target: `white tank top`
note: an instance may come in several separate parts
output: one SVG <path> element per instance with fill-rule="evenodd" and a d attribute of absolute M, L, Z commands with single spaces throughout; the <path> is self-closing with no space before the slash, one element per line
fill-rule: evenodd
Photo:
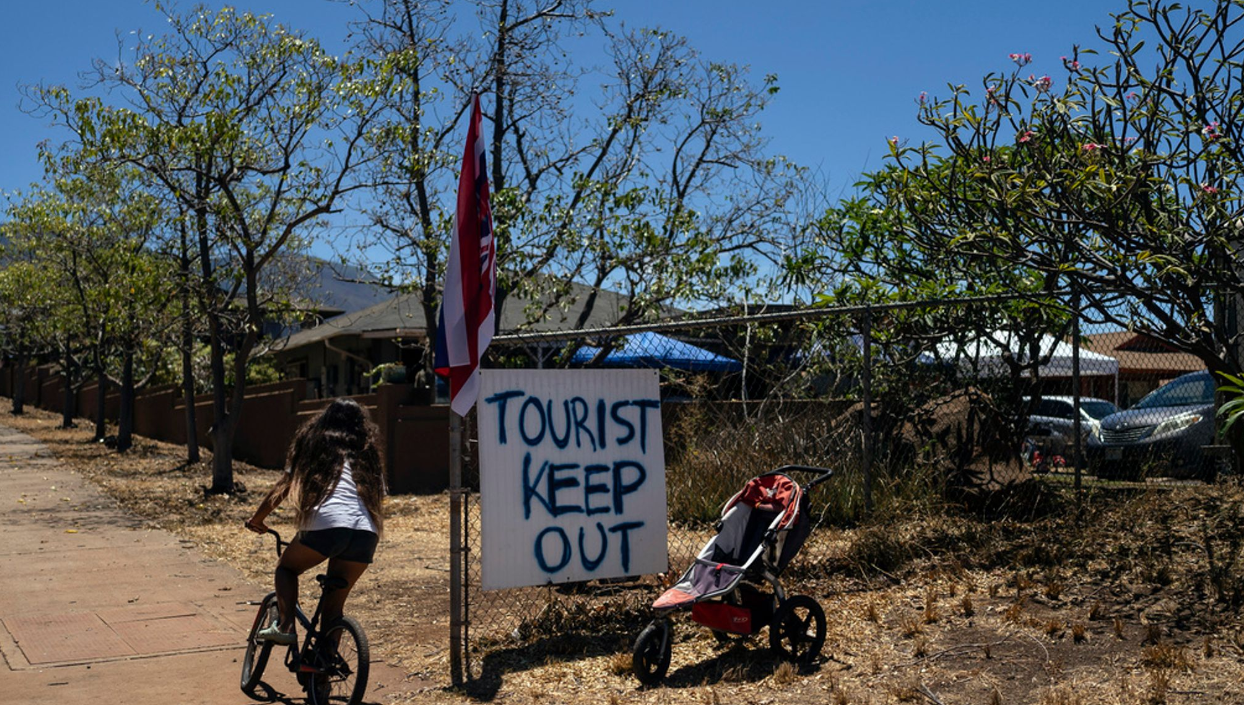
<path fill-rule="evenodd" d="M 342 467 L 340 478 L 335 487 L 310 513 L 305 519 L 301 531 L 314 531 L 333 528 L 345 528 L 363 530 L 378 534 L 377 529 L 358 492 L 348 460 Z"/>

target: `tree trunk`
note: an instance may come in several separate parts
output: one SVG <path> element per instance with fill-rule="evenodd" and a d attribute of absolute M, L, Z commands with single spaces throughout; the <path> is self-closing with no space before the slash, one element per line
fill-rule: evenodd
<path fill-rule="evenodd" d="M 135 387 L 134 382 L 133 360 L 134 354 L 132 350 L 126 350 L 123 354 L 123 364 L 120 394 L 120 402 L 117 443 L 116 450 L 120 452 L 128 451 L 132 445 Z"/>
<path fill-rule="evenodd" d="M 195 464 L 201 461 L 201 456 L 197 431 L 197 418 L 195 404 L 195 393 L 190 350 L 185 348 L 182 353 L 183 375 L 183 389 L 185 408 L 187 464 Z"/>
<path fill-rule="evenodd" d="M 193 375 L 192 349 L 194 342 L 191 318 L 189 287 L 189 272 L 190 262 L 186 234 L 184 227 L 181 231 L 181 264 L 182 289 L 181 293 L 182 317 L 182 351 L 183 390 L 185 406 L 187 464 L 197 464 L 201 459 L 197 431 L 197 422 L 195 404 L 195 393 Z"/>
<path fill-rule="evenodd" d="M 220 494 L 231 493 L 233 488 L 232 448 L 236 421 L 230 417 L 225 385 L 225 370 L 224 351 L 221 339 L 219 319 L 214 314 L 209 316 L 211 333 L 211 366 L 213 401 L 213 423 L 210 433 L 212 441 L 213 463 L 213 479 L 210 492 Z"/>
<path fill-rule="evenodd" d="M 75 428 L 74 418 L 76 413 L 76 403 L 73 385 L 72 362 L 68 346 L 65 347 L 62 367 L 63 397 L 62 422 L 61 427 L 66 429 Z"/>
<path fill-rule="evenodd" d="M 212 428 L 211 432 L 213 456 L 213 483 L 211 493 L 223 494 L 232 493 L 234 489 L 232 461 L 232 447 L 234 442 L 236 427 L 236 420 L 227 414 L 224 418 L 218 421 Z"/>
<path fill-rule="evenodd" d="M 17 363 L 11 412 L 12 415 L 22 415 L 24 412 L 26 357 L 24 353 L 19 353 L 17 357 Z"/>
<path fill-rule="evenodd" d="M 106 404 L 107 376 L 105 371 L 102 366 L 96 370 L 97 380 L 97 400 L 95 418 L 95 432 L 93 440 L 96 442 L 103 442 L 106 436 Z"/>

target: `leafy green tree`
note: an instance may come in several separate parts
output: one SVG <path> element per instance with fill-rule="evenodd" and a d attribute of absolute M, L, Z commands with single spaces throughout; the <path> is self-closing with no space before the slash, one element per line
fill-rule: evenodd
<path fill-rule="evenodd" d="M 706 61 L 681 38 L 664 31 L 627 29 L 585 0 L 493 0 L 476 4 L 473 24 L 449 2 L 377 0 L 359 4 L 365 17 L 356 27 L 357 51 L 374 58 L 397 81 L 384 112 L 384 128 L 373 133 L 379 191 L 368 212 L 374 227 L 359 245 L 367 252 L 381 246 L 395 255 L 385 273 L 390 283 L 418 288 L 428 321 L 434 322 L 453 211 L 465 111 L 472 91 L 484 94 L 488 162 L 498 249 L 501 307 L 511 292 L 541 303 L 527 313 L 533 320 L 566 303 L 573 280 L 590 286 L 579 324 L 592 314 L 599 291 L 607 287 L 628 295 L 632 303 L 619 322 L 636 322 L 674 301 L 724 298 L 736 291 L 741 279 L 757 277 L 762 260 L 777 261 L 795 225 L 803 172 L 782 158 L 769 156 L 756 120 L 778 90 L 775 76 L 755 83 L 742 66 Z M 569 43 L 597 42 L 607 59 L 603 67 L 576 65 L 566 54 Z M 435 340 L 434 323 L 429 324 L 426 341 Z"/>
<path fill-rule="evenodd" d="M 73 132 L 73 147 L 89 161 L 134 165 L 161 186 L 175 210 L 184 214 L 199 269 L 194 293 L 210 337 L 214 420 L 211 433 L 214 453 L 212 491 L 228 493 L 233 489 L 232 447 L 245 393 L 246 367 L 262 341 L 262 326 L 288 297 L 269 278 L 281 256 L 308 241 L 325 218 L 341 208 L 345 196 L 363 185 L 355 176 L 368 157 L 362 147 L 372 124 L 373 106 L 389 87 L 372 76 L 370 64 L 333 58 L 314 40 L 263 17 L 226 8 L 214 13 L 201 6 L 181 15 L 168 10 L 169 32 L 135 39 L 132 60 L 96 63 L 95 78 L 107 97 L 76 97 L 61 87 L 41 87 L 31 92 L 43 111 Z M 227 386 L 225 364 L 231 351 L 236 385 Z"/>
<path fill-rule="evenodd" d="M 1064 60 L 1059 77 L 1026 75 L 1029 55 L 1011 55 L 1016 67 L 1008 74 L 987 76 L 976 94 L 965 85 L 951 86 L 949 97 L 922 101 L 919 120 L 938 134 L 937 144 L 894 145 L 892 174 L 868 191 L 875 207 L 902 213 L 897 225 L 886 234 L 918 254 L 917 263 L 941 251 L 985 272 L 1015 272 L 1071 290 L 1095 318 L 1148 333 L 1200 358 L 1214 371 L 1240 372 L 1235 330 L 1220 323 L 1244 290 L 1244 272 L 1237 263 L 1241 217 L 1239 196 L 1244 158 L 1238 95 L 1244 39 L 1238 31 L 1244 10 L 1238 3 L 1217 2 L 1204 9 L 1161 1 L 1132 3 L 1098 34 L 1112 58 L 1098 63 L 1095 50 L 1075 48 Z"/>
<path fill-rule="evenodd" d="M 1026 297 L 1025 312 L 1051 304 L 1078 305 L 1085 318 L 1143 332 L 1200 358 L 1213 372 L 1241 374 L 1239 319 L 1244 273 L 1239 266 L 1244 125 L 1240 118 L 1238 85 L 1244 73 L 1244 5 L 1223 0 L 1191 7 L 1165 0 L 1129 2 L 1110 25 L 1098 29 L 1099 48 L 1073 47 L 1056 76 L 1036 75 L 1030 54 L 1012 53 L 1009 72 L 988 75 L 976 86 L 950 84 L 947 96 L 918 97 L 918 120 L 936 135 L 932 141 L 914 146 L 894 137 L 888 167 L 865 178 L 861 196 L 845 205 L 846 221 L 859 231 L 844 240 L 843 263 L 864 281 L 916 298 L 948 291 L 983 293 L 1018 292 Z M 810 257 L 796 258 L 796 273 L 806 273 Z"/>
<path fill-rule="evenodd" d="M 13 415 L 23 415 L 26 394 L 25 377 L 28 364 L 46 351 L 44 345 L 45 323 L 49 310 L 56 308 L 46 272 L 34 263 L 14 257 L 0 272 L 0 342 L 6 357 L 14 361 L 14 386 L 11 409 Z M 6 223 L 5 232 L 11 230 Z"/>
<path fill-rule="evenodd" d="M 130 167 L 103 167 L 79 164 L 73 154 L 59 160 L 48 158 L 52 181 L 46 188 L 33 190 L 11 207 L 9 251 L 43 270 L 50 304 L 39 325 L 46 347 L 56 351 L 66 383 L 68 408 L 71 388 L 85 379 L 74 372 L 87 366 L 94 371 L 103 391 L 108 381 L 119 388 L 121 398 L 116 448 L 124 453 L 132 444 L 135 391 L 147 384 L 156 369 L 156 359 L 176 319 L 176 279 L 170 275 L 171 261 L 156 252 L 157 231 L 166 220 L 158 202 L 147 190 L 142 173 Z M 102 435 L 102 418 L 97 417 L 97 435 Z"/>

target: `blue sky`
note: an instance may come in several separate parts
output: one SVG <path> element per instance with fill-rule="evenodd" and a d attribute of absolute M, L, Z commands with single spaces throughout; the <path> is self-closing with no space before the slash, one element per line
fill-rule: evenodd
<path fill-rule="evenodd" d="M 618 0 L 602 3 L 630 26 L 659 26 L 683 35 L 709 59 L 749 65 L 757 79 L 775 72 L 782 90 L 762 120 L 773 150 L 815 170 L 837 195 L 848 191 L 861 172 L 881 166 L 887 137 L 897 135 L 914 141 L 925 137 L 915 119 L 915 98 L 922 92 L 944 93 L 947 82 L 976 84 L 986 72 L 1010 70 L 1009 52 L 1030 52 L 1035 59 L 1026 71 L 1061 78 L 1061 55 L 1070 53 L 1073 44 L 1095 45 L 1094 25 L 1111 24 L 1109 13 L 1121 10 L 1126 0 L 1050 0 L 1040 3 L 1011 0 L 663 0 Z M 6 34 L 0 52 L 0 192 L 22 188 L 40 176 L 35 147 L 39 141 L 64 137 L 19 109 L 18 84 L 40 82 L 74 84 L 92 58 L 116 56 L 116 32 L 160 32 L 164 21 L 145 0 L 39 0 L 5 3 Z M 280 21 L 318 36 L 330 49 L 340 49 L 353 8 L 330 0 L 239 0 L 227 4 L 252 11 L 273 13 Z"/>

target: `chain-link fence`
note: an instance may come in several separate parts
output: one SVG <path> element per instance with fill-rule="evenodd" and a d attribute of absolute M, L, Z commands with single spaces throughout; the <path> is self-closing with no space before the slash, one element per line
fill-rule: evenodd
<path fill-rule="evenodd" d="M 829 309 L 773 308 L 747 316 L 727 309 L 715 316 L 623 328 L 500 336 L 489 351 L 489 366 L 520 368 L 642 367 L 659 369 L 666 466 L 669 575 L 676 578 L 711 537 L 722 505 L 751 478 L 785 464 L 825 466 L 837 474 L 812 495 L 813 533 L 785 575 L 794 581 L 823 579 L 841 563 L 837 528 L 851 526 L 918 505 L 1024 520 L 1049 509 L 1051 496 L 1077 501 L 1082 489 L 1210 480 L 1231 465 L 1231 456 L 1215 435 L 1215 384 L 1204 361 L 1144 334 L 1088 322 L 1061 305 L 1031 306 L 1031 300 L 997 297 Z M 465 463 L 464 656 L 468 678 L 481 677 L 491 654 L 558 637 L 566 629 L 627 632 L 639 622 L 669 577 L 493 591 L 480 591 L 480 517 L 478 456 L 474 441 L 467 441 Z"/>

